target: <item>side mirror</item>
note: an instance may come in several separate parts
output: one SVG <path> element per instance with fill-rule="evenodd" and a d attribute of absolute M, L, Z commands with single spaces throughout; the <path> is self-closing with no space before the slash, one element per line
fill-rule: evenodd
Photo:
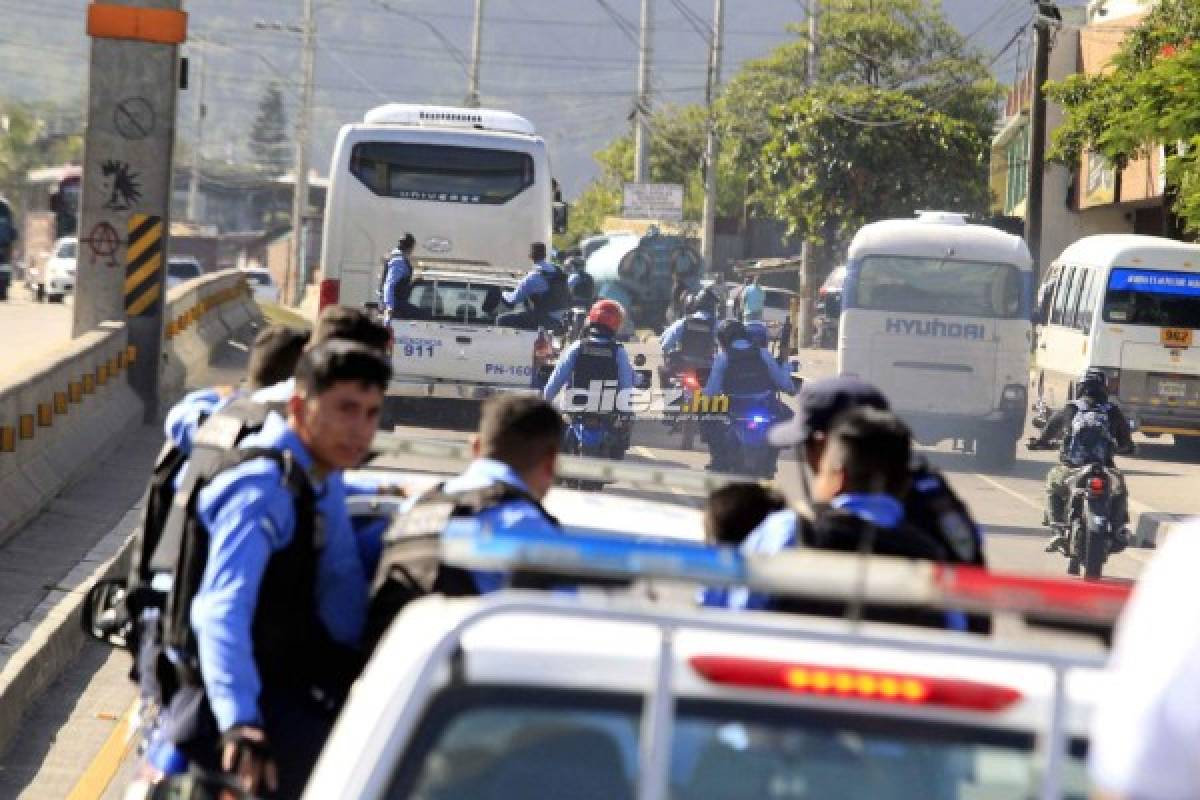
<path fill-rule="evenodd" d="M 639 369 L 635 371 L 635 387 L 642 390 L 646 390 L 652 388 L 653 383 L 653 374 L 651 370 Z"/>
<path fill-rule="evenodd" d="M 558 201 L 553 204 L 553 211 L 552 215 L 553 225 L 553 230 L 555 234 L 564 234 L 567 232 L 569 223 L 569 206 L 564 202 Z"/>
<path fill-rule="evenodd" d="M 633 364 L 637 367 L 644 367 L 647 362 L 647 356 L 643 353 L 639 353 L 635 356 Z"/>
<path fill-rule="evenodd" d="M 97 582 L 89 591 L 82 608 L 82 625 L 85 633 L 97 640 L 115 647 L 125 649 L 129 648 L 132 623 L 126 603 L 127 587 L 124 580 L 105 580 Z"/>

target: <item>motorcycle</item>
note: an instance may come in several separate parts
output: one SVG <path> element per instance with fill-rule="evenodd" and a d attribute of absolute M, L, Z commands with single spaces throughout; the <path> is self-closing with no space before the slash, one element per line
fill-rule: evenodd
<path fill-rule="evenodd" d="M 566 322 L 566 328 L 562 345 L 564 348 L 571 343 L 580 339 L 586 325 L 587 317 L 591 307 L 579 305 L 573 305 L 568 312 Z"/>
<path fill-rule="evenodd" d="M 630 421 L 623 415 L 587 413 L 577 413 L 570 416 L 566 427 L 563 453 L 570 455 L 617 460 L 622 460 L 629 441 Z M 568 487 L 597 492 L 603 488 L 604 482 L 579 479 L 564 481 Z"/>
<path fill-rule="evenodd" d="M 666 369 L 666 384 L 668 388 L 682 391 L 685 407 L 692 408 L 692 398 L 701 393 L 710 373 L 711 365 L 689 363 L 686 359 L 669 357 Z M 682 436 L 681 448 L 685 450 L 693 450 L 699 427 L 694 414 L 684 414 L 682 419 L 667 421 L 672 433 L 680 432 Z"/>
<path fill-rule="evenodd" d="M 730 398 L 730 422 L 728 431 L 729 463 L 732 472 L 771 480 L 775 474 L 777 462 L 777 451 L 771 447 L 767 439 L 768 431 L 772 424 L 772 405 L 774 401 L 774 392 L 750 395 L 735 395 Z"/>

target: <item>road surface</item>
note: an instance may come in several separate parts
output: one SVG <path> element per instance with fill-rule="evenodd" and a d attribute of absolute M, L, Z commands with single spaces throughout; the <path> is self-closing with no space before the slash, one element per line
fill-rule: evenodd
<path fill-rule="evenodd" d="M 42 363 L 46 352 L 70 343 L 73 318 L 73 295 L 68 295 L 64 303 L 37 303 L 23 284 L 10 286 L 8 300 L 0 303 L 0 340 L 4 356 L 0 360 L 0 382 L 26 374 Z"/>
<path fill-rule="evenodd" d="M 121 746 L 122 720 L 134 698 L 125 674 L 128 666 L 127 656 L 105 652 L 99 645 L 89 646 L 74 666 L 34 709 L 17 744 L 0 761 L 0 797 L 17 797 L 29 800 L 65 796 L 73 787 L 88 789 L 77 797 L 121 798 L 119 788 L 131 775 L 133 760 Z M 1065 558 L 1042 552 L 1046 540 L 1041 527 L 1042 483 L 1054 454 L 1022 452 L 1014 469 L 1004 474 L 981 472 L 971 457 L 941 448 L 927 451 L 931 459 L 943 469 L 986 529 L 988 557 L 997 569 L 1055 575 L 1064 574 Z M 1134 514 L 1152 510 L 1200 514 L 1200 494 L 1192 490 L 1200 473 L 1196 465 L 1178 458 L 1167 443 L 1159 444 L 1142 439 L 1139 457 L 1122 461 L 1134 500 Z M 646 422 L 637 425 L 629 460 L 671 465 L 698 470 L 708 462 L 706 452 L 680 450 L 678 437 L 669 436 L 662 423 Z M 417 435 L 466 439 L 466 420 L 443 417 L 433 428 L 427 410 L 412 410 L 398 429 Z M 1111 558 L 1105 572 L 1117 580 L 1135 579 L 1153 551 L 1131 550 Z M 643 498 L 701 506 L 702 498 L 680 491 L 655 495 L 617 484 L 604 490 L 627 495 L 634 501 Z M 829 353 L 804 353 L 804 374 L 813 377 L 833 371 Z M 798 464 L 783 458 L 777 483 L 786 490 L 796 485 Z M 437 470 L 439 465 L 410 460 L 396 464 L 405 468 Z"/>

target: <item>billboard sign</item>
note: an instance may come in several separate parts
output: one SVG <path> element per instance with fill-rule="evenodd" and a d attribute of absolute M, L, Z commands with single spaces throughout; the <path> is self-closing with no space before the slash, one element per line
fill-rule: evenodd
<path fill-rule="evenodd" d="M 684 192 L 682 184 L 675 184 L 626 183 L 623 189 L 623 216 L 628 218 L 673 221 L 683 221 L 683 202 Z"/>

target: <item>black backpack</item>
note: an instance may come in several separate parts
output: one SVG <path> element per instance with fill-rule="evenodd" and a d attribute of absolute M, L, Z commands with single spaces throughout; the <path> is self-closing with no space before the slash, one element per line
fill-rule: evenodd
<path fill-rule="evenodd" d="M 544 510 L 537 499 L 522 489 L 503 482 L 496 482 L 484 487 L 460 492 L 446 492 L 444 483 L 439 484 L 418 498 L 409 511 L 396 517 L 384 536 L 381 559 L 372 584 L 365 641 L 369 652 L 386 630 L 392 619 L 412 601 L 430 593 L 453 597 L 474 596 L 479 593 L 470 571 L 441 563 L 441 536 L 451 519 L 477 516 L 485 511 L 515 500 L 526 500 L 540 510 L 547 520 L 556 525 L 558 521 Z"/>

